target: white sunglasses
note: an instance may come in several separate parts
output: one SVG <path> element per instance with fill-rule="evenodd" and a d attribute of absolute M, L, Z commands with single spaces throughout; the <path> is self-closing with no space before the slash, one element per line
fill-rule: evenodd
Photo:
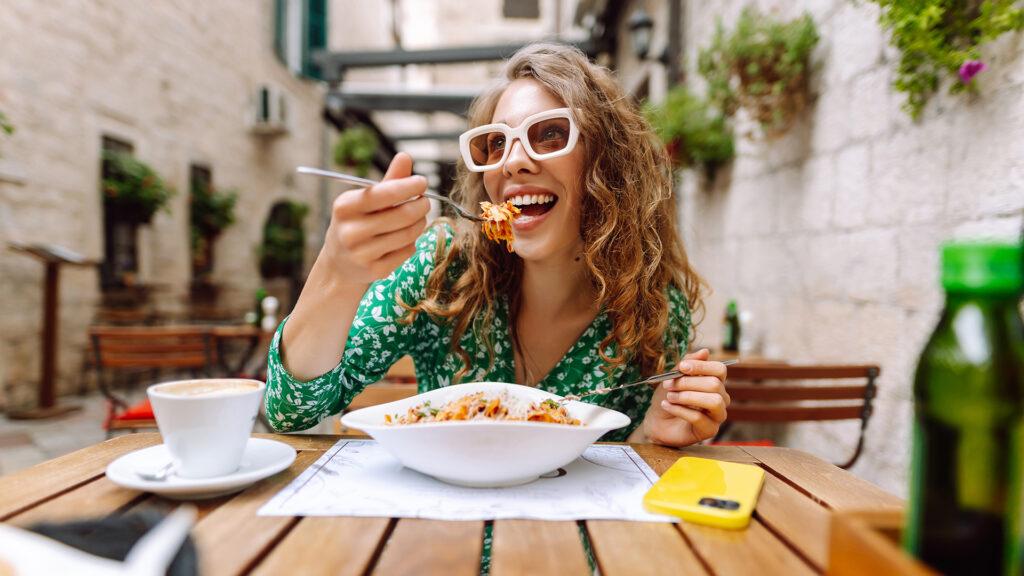
<path fill-rule="evenodd" d="M 567 107 L 545 111 L 528 117 L 517 128 L 512 128 L 502 123 L 489 124 L 472 129 L 462 134 L 459 139 L 461 154 L 469 170 L 476 172 L 488 171 L 500 167 L 508 157 L 513 141 L 517 139 L 522 143 L 525 151 L 535 162 L 566 155 L 574 149 L 579 136 L 578 129 Z"/>

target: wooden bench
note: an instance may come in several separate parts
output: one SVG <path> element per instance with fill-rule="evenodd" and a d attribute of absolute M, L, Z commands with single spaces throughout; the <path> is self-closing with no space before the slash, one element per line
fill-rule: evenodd
<path fill-rule="evenodd" d="M 872 412 L 872 402 L 877 393 L 876 382 L 881 369 L 875 365 L 795 365 L 775 363 L 742 362 L 728 368 L 727 389 L 732 401 L 728 411 L 727 422 L 719 436 L 723 435 L 732 424 L 742 422 L 783 423 L 812 421 L 860 420 L 859 435 L 854 453 L 840 468 L 849 468 L 854 464 L 863 450 L 866 428 Z M 842 380 L 859 382 L 855 384 L 821 385 L 810 381 L 831 381 Z"/>

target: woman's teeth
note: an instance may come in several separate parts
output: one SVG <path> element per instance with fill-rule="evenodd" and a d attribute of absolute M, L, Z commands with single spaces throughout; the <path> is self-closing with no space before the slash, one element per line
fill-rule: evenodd
<path fill-rule="evenodd" d="M 519 207 L 537 204 L 546 204 L 554 202 L 556 198 L 551 194 L 533 194 L 531 195 L 522 195 L 513 197 L 510 201 L 512 204 Z"/>

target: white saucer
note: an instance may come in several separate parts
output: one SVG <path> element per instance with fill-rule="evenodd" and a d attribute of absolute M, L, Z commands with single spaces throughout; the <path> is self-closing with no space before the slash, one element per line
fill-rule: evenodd
<path fill-rule="evenodd" d="M 114 483 L 129 488 L 156 493 L 172 499 L 200 499 L 211 498 L 239 491 L 290 466 L 296 456 L 296 451 L 290 446 L 276 440 L 249 438 L 239 469 L 230 474 L 203 479 L 182 478 L 172 474 L 162 481 L 144 480 L 136 474 L 136 470 L 155 471 L 172 459 L 164 444 L 135 451 L 117 458 L 107 466 L 106 475 Z"/>

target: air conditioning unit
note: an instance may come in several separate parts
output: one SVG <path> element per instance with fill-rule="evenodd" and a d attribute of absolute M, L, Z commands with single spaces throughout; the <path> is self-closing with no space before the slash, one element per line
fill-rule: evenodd
<path fill-rule="evenodd" d="M 281 87 L 271 84 L 264 84 L 257 87 L 254 94 L 253 113 L 251 127 L 252 132 L 259 134 L 280 134 L 288 131 L 288 123 L 289 101 L 287 93 Z"/>

